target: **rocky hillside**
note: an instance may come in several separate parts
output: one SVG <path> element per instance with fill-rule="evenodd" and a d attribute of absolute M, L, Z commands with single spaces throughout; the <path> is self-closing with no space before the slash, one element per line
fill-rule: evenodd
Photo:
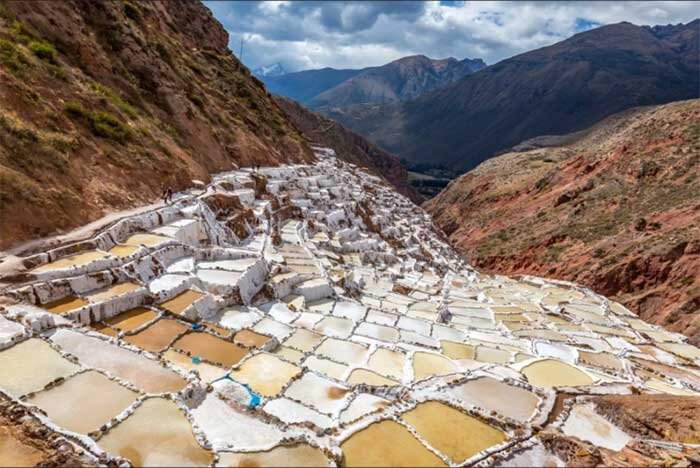
<path fill-rule="evenodd" d="M 647 320 L 686 334 L 696 343 L 700 343 L 700 172 L 700 99 L 636 109 L 606 119 L 588 130 L 565 138 L 541 138 L 522 147 L 532 149 L 522 152 L 512 152 L 489 160 L 451 183 L 446 190 L 425 205 L 455 246 L 476 265 L 489 270 L 512 274 L 524 273 L 545 275 L 589 285 L 599 293 L 618 299 Z M 561 146 L 538 148 L 552 142 Z"/>
<path fill-rule="evenodd" d="M 391 152 L 414 163 L 430 162 L 464 171 L 471 169 L 487 158 L 522 141 L 539 135 L 564 134 L 583 129 L 608 116 L 629 108 L 699 97 L 700 19 L 685 25 L 649 27 L 624 23 L 609 25 L 581 33 L 554 45 L 525 53 L 495 64 L 466 77 L 454 84 L 405 103 L 357 106 L 326 114 Z"/>
<path fill-rule="evenodd" d="M 313 157 L 306 143 L 265 90 L 227 49 L 228 33 L 199 2 L 95 2 L 83 0 L 39 2 L 7 1 L 0 3 L 0 191 L 0 219 L 13 221 L 0 223 L 0 248 L 7 248 L 14 243 L 71 228 L 102 216 L 106 210 L 125 208 L 157 197 L 165 184 L 177 189 L 192 183 L 192 179 L 206 180 L 211 172 L 229 169 L 235 165 L 272 164 L 287 160 L 308 161 Z"/>
<path fill-rule="evenodd" d="M 443 87 L 485 67 L 485 63 L 480 59 L 465 59 L 460 61 L 452 57 L 445 59 L 431 59 L 422 55 L 401 58 L 383 66 L 370 68 L 324 92 L 313 98 L 308 104 L 313 108 L 336 107 L 345 107 L 359 104 L 404 101 L 416 98 L 428 92 Z"/>
<path fill-rule="evenodd" d="M 334 149 L 339 158 L 370 170 L 374 173 L 384 178 L 395 187 L 398 192 L 406 196 L 416 203 L 420 203 L 423 199 L 408 183 L 406 170 L 401 164 L 398 158 L 375 146 L 359 135 L 347 129 L 336 122 L 309 110 L 293 100 L 275 94 L 275 99 L 295 126 L 314 143 Z"/>

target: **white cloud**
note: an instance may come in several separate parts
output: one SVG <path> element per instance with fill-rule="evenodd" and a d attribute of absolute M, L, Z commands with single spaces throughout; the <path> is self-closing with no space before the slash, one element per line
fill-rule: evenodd
<path fill-rule="evenodd" d="M 482 58 L 489 64 L 535 48 L 553 44 L 591 26 L 625 21 L 640 25 L 673 24 L 691 21 L 697 17 L 697 3 L 684 1 L 634 2 L 513 2 L 479 1 L 457 2 L 447 6 L 441 2 L 318 2 L 290 1 L 237 2 L 205 2 L 229 32 L 232 48 L 236 53 L 241 36 L 250 37 L 245 47 L 243 61 L 251 68 L 279 62 L 289 71 L 329 66 L 336 68 L 358 68 L 383 64 L 406 55 L 423 54 L 432 57 Z"/>

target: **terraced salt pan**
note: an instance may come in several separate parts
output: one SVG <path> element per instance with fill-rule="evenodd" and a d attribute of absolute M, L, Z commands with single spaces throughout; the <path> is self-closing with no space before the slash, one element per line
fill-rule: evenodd
<path fill-rule="evenodd" d="M 97 292 L 92 293 L 85 298 L 92 303 L 99 303 L 113 298 L 139 289 L 142 286 L 132 283 L 126 282 L 124 283 L 119 283 L 103 289 Z"/>
<path fill-rule="evenodd" d="M 134 234 L 125 240 L 123 244 L 138 246 L 153 247 L 157 246 L 166 242 L 172 241 L 173 239 L 163 236 L 151 234 Z"/>
<path fill-rule="evenodd" d="M 80 253 L 65 257 L 38 267 L 30 271 L 33 273 L 42 273 L 52 271 L 85 266 L 97 260 L 108 258 L 108 254 L 105 252 L 97 250 Z"/>
<path fill-rule="evenodd" d="M 261 314 L 243 307 L 239 308 L 234 307 L 223 311 L 218 319 L 218 325 L 233 330 L 237 330 L 251 326 L 261 319 Z"/>
<path fill-rule="evenodd" d="M 357 322 L 363 319 L 367 311 L 366 307 L 359 304 L 354 303 L 345 301 L 337 301 L 333 309 L 333 315 L 340 317 L 344 317 L 349 319 L 355 322 Z"/>
<path fill-rule="evenodd" d="M 213 393 L 208 393 L 201 403 L 192 410 L 192 416 L 199 427 L 204 433 L 215 449 L 222 450 L 266 450 L 280 443 L 285 434 L 274 425 L 265 423 L 260 419 L 231 407 Z"/>
<path fill-rule="evenodd" d="M 383 348 L 378 348 L 372 355 L 368 362 L 368 368 L 386 377 L 401 381 L 403 377 L 407 359 L 404 353 Z"/>
<path fill-rule="evenodd" d="M 480 345 L 476 347 L 475 360 L 488 363 L 504 364 L 509 362 L 511 358 L 511 353 L 502 349 L 494 348 Z"/>
<path fill-rule="evenodd" d="M 59 425 L 71 431 L 84 434 L 97 430 L 111 419 L 119 414 L 132 404 L 139 395 L 135 392 L 120 385 L 95 371 L 87 371 L 69 378 L 58 386 L 40 392 L 29 398 L 27 402 L 37 406 L 47 413 L 50 419 Z M 80 407 L 80 411 L 75 410 Z"/>
<path fill-rule="evenodd" d="M 303 362 L 303 366 L 314 371 L 336 379 L 341 380 L 349 367 L 345 365 L 337 363 L 327 359 L 319 358 L 317 356 L 311 355 Z"/>
<path fill-rule="evenodd" d="M 256 233 L 238 243 L 200 200 L 187 199 L 135 223 L 153 230 L 126 241 L 151 244 L 149 249 L 121 243 L 114 251 L 137 261 L 123 269 L 115 256 L 91 262 L 90 269 L 109 268 L 123 282 L 126 275 L 149 281 L 148 288 L 130 292 L 157 301 L 180 294 L 162 305 L 165 317 L 187 311 L 187 322 L 156 344 L 135 333 L 164 320 L 153 312 L 129 313 L 90 326 L 118 338 L 108 342 L 67 319 L 89 303 L 73 296 L 56 305 L 63 317 L 28 308 L 5 307 L 13 319 L 36 331 L 62 327 L 55 335 L 76 334 L 66 348 L 84 364 L 97 366 L 147 392 L 182 390 L 186 374 L 191 385 L 172 398 L 193 417 L 203 437 L 219 451 L 220 463 L 271 463 L 291 447 L 274 448 L 308 438 L 310 444 L 330 448 L 335 457 L 345 448 L 345 463 L 443 464 L 449 459 L 456 465 L 482 446 L 489 447 L 488 435 L 504 437 L 504 427 L 527 437 L 528 417 L 547 418 L 537 412 L 540 394 L 552 402 L 552 390 L 527 390 L 524 381 L 544 387 L 599 383 L 580 392 L 617 393 L 633 385 L 644 393 L 692 394 L 700 375 L 694 369 L 697 352 L 683 337 L 640 322 L 630 312 L 591 293 L 531 277 L 516 279 L 482 275 L 470 268 L 433 232 L 430 220 L 409 202 L 382 186 L 379 180 L 325 156 L 311 166 L 285 166 L 261 171 L 285 182 L 268 185 L 268 190 L 302 208 L 284 223 L 281 236 L 294 244 L 277 246 L 267 233 L 279 231 L 278 218 L 269 218 L 271 200 L 254 200 L 253 184 L 249 171 L 235 171 L 218 177 L 219 189 L 242 198 L 259 218 L 247 224 Z M 532 438 L 516 442 L 519 457 L 509 457 L 510 448 L 499 453 L 499 459 L 527 464 L 561 463 Z M 30 302 L 66 294 L 61 283 L 37 282 L 14 292 Z M 80 291 L 105 284 L 66 270 L 50 273 Z M 252 298 L 260 286 L 270 302 L 254 306 L 229 306 L 240 299 L 234 289 L 239 281 L 240 297 Z M 504 426 L 475 419 L 457 408 L 469 408 L 496 421 L 510 418 Z M 364 229 L 358 206 L 367 211 L 382 235 Z M 134 352 L 129 340 L 159 353 L 160 362 Z M 142 441 L 134 440 L 132 462 L 143 463 Z M 45 395 L 57 394 L 75 379 L 71 374 Z M 241 273 L 255 267 L 255 281 L 241 281 Z M 399 413 L 417 414 L 413 429 Z M 207 296 L 196 290 L 181 292 L 188 285 L 207 287 Z M 253 353 L 239 361 L 231 347 Z M 366 425 L 380 417 L 399 418 L 391 422 Z M 75 393 L 84 399 L 101 400 L 81 389 Z M 21 339 L 26 332 L 15 329 L 7 339 Z M 266 423 L 268 414 L 290 424 L 285 430 L 275 418 Z M 109 395 L 110 384 L 93 386 Z M 666 351 L 646 343 L 665 342 Z M 437 397 L 442 403 L 419 403 Z M 221 368 L 206 361 L 222 361 Z M 261 403 L 262 408 L 241 409 Z M 288 273 L 290 267 L 305 274 Z M 334 428 L 321 434 L 318 428 Z"/>
<path fill-rule="evenodd" d="M 344 423 L 350 423 L 364 416 L 384 409 L 389 405 L 389 401 L 385 399 L 369 393 L 359 393 L 348 406 L 340 415 L 340 421 Z"/>
<path fill-rule="evenodd" d="M 425 447 L 403 426 L 391 420 L 386 420 L 372 424 L 363 430 L 355 433 L 340 445 L 344 455 L 343 465 L 349 467 L 384 466 L 409 467 L 419 466 L 434 467 L 448 466 L 439 457 Z"/>
<path fill-rule="evenodd" d="M 459 367 L 454 362 L 447 358 L 437 354 L 421 352 L 416 352 L 413 356 L 413 365 L 414 380 L 418 381 L 429 377 L 450 374 L 459 371 Z"/>
<path fill-rule="evenodd" d="M 135 466 L 205 466 L 213 463 L 214 455 L 200 446 L 194 437 L 191 425 L 184 414 L 174 402 L 161 398 L 151 398 L 143 402 L 132 415 L 112 429 L 99 440 L 99 444 L 111 453 L 130 459 Z"/>
<path fill-rule="evenodd" d="M 77 365 L 64 358 L 41 339 L 31 338 L 0 352 L 0 388 L 12 395 L 18 397 L 34 391 L 40 390 L 49 383 L 61 377 L 66 377 L 80 369 Z"/>
<path fill-rule="evenodd" d="M 334 425 L 333 420 L 327 416 L 292 400 L 285 398 L 277 398 L 279 399 L 270 400 L 263 408 L 265 412 L 278 418 L 286 423 L 302 423 L 309 422 L 321 428 L 328 428 Z"/>
<path fill-rule="evenodd" d="M 593 379 L 581 370 L 575 367 L 558 360 L 548 359 L 544 359 L 524 366 L 521 370 L 531 384 L 547 388 L 550 387 L 569 386 L 573 387 L 578 386 L 588 385 L 593 383 Z"/>
<path fill-rule="evenodd" d="M 204 332 L 195 332 L 186 334 L 173 343 L 172 347 L 185 353 L 205 359 L 210 362 L 215 364 L 219 364 L 225 367 L 229 367 L 237 363 L 248 354 L 248 349 L 232 343 Z"/>
<path fill-rule="evenodd" d="M 146 328 L 135 334 L 124 337 L 124 341 L 151 352 L 159 352 L 167 347 L 180 335 L 187 331 L 188 327 L 180 322 L 170 319 L 161 319 L 150 325 Z"/>
<path fill-rule="evenodd" d="M 143 356 L 94 337 L 89 337 L 68 329 L 60 329 L 51 334 L 49 339 L 67 352 L 77 357 L 83 365 L 105 370 L 130 382 L 137 387 L 148 393 L 177 392 L 186 386 L 186 381 L 176 373 Z"/>
<path fill-rule="evenodd" d="M 691 345 L 680 343 L 659 343 L 658 347 L 664 350 L 688 359 L 694 360 L 695 359 L 700 359 L 700 348 Z"/>
<path fill-rule="evenodd" d="M 458 360 L 461 359 L 474 359 L 475 355 L 475 351 L 473 346 L 461 343 L 454 342 L 446 340 L 441 340 L 441 344 L 443 352 L 449 358 Z"/>
<path fill-rule="evenodd" d="M 222 270 L 212 270 L 198 269 L 196 274 L 203 282 L 216 285 L 229 286 L 235 286 L 241 277 L 241 273 L 239 272 Z"/>
<path fill-rule="evenodd" d="M 162 357 L 166 360 L 185 371 L 189 371 L 193 370 L 197 371 L 201 379 L 205 382 L 210 382 L 223 377 L 228 374 L 228 370 L 202 361 L 198 361 L 193 358 L 175 350 L 169 349 L 162 354 Z"/>
<path fill-rule="evenodd" d="M 233 338 L 234 339 L 234 343 L 248 347 L 255 348 L 259 348 L 265 345 L 271 339 L 269 336 L 257 333 L 250 330 L 245 329 L 236 333 Z"/>
<path fill-rule="evenodd" d="M 348 375 L 347 382 L 352 385 L 356 385 L 361 384 L 375 386 L 396 386 L 400 383 L 396 380 L 385 377 L 373 371 L 360 368 L 356 368 Z"/>
<path fill-rule="evenodd" d="M 620 450 L 631 440 L 630 436 L 596 413 L 592 403 L 583 405 L 577 405 L 573 407 L 561 430 L 566 434 L 592 443 L 595 445 L 616 451 Z"/>
<path fill-rule="evenodd" d="M 279 346 L 273 353 L 298 366 L 299 366 L 304 359 L 304 354 L 296 349 L 283 346 Z"/>
<path fill-rule="evenodd" d="M 21 325 L 13 321 L 7 319 L 3 316 L 0 315 L 0 349 L 10 346 L 13 342 L 17 340 L 23 336 L 25 332 L 25 328 Z"/>
<path fill-rule="evenodd" d="M 241 453 L 223 453 L 217 466 L 226 467 L 252 467 L 256 466 L 273 467 L 287 467 L 291 466 L 302 467 L 322 467 L 331 466 L 329 461 L 322 451 L 307 444 L 300 444 L 288 446 L 279 446 L 269 451 L 263 452 Z"/>
<path fill-rule="evenodd" d="M 319 344 L 323 340 L 323 336 L 305 329 L 299 328 L 284 342 L 285 346 L 292 347 L 304 352 L 309 352 Z"/>
<path fill-rule="evenodd" d="M 238 369 L 230 373 L 231 377 L 236 381 L 247 384 L 257 393 L 262 395 L 271 397 L 277 395 L 290 380 L 301 372 L 301 369 L 274 356 L 266 353 L 262 353 L 251 357 L 244 362 Z"/>
<path fill-rule="evenodd" d="M 158 314 L 152 310 L 142 307 L 138 307 L 126 311 L 104 321 L 108 325 L 113 328 L 126 332 L 136 329 L 153 320 Z"/>
<path fill-rule="evenodd" d="M 477 419 L 467 415 L 447 405 L 431 401 L 419 404 L 416 408 L 400 416 L 404 421 L 415 429 L 421 437 L 431 445 L 456 463 L 461 463 L 481 451 L 505 441 L 506 437 L 503 432 Z"/>
<path fill-rule="evenodd" d="M 342 338 L 346 338 L 350 336 L 354 327 L 354 323 L 350 319 L 328 316 L 330 317 L 325 317 L 314 326 L 314 330 L 324 335 Z"/>
<path fill-rule="evenodd" d="M 159 307 L 178 315 L 182 313 L 185 309 L 204 296 L 205 294 L 189 289 L 171 299 L 160 304 Z"/>
<path fill-rule="evenodd" d="M 295 330 L 292 327 L 265 317 L 253 326 L 253 330 L 258 333 L 273 336 L 279 340 L 277 341 L 282 341 Z"/>
<path fill-rule="evenodd" d="M 315 350 L 315 354 L 320 357 L 324 357 L 333 360 L 337 362 L 351 365 L 360 363 L 364 361 L 369 353 L 366 347 L 358 344 L 332 338 L 328 338 Z"/>
<path fill-rule="evenodd" d="M 80 308 L 89 305 L 89 302 L 81 298 L 74 296 L 67 296 L 67 297 L 42 305 L 41 307 L 53 313 L 58 314 L 64 314 Z"/>
<path fill-rule="evenodd" d="M 148 285 L 148 288 L 151 293 L 156 294 L 162 293 L 176 288 L 184 284 L 192 278 L 190 276 L 182 274 L 166 274 L 152 280 Z"/>
<path fill-rule="evenodd" d="M 291 384 L 284 393 L 286 397 L 299 401 L 328 415 L 335 416 L 347 405 L 349 390 L 345 387 L 311 373 L 305 373 L 302 377 Z"/>
<path fill-rule="evenodd" d="M 109 254 L 122 258 L 128 257 L 136 252 L 139 248 L 139 246 L 135 245 L 117 244 L 108 251 Z"/>
<path fill-rule="evenodd" d="M 530 419 L 536 410 L 540 400 L 536 395 L 529 391 L 519 387 L 509 385 L 491 377 L 481 377 L 476 379 L 467 381 L 463 384 L 452 387 L 448 387 L 445 391 L 448 395 L 472 405 L 484 408 L 489 411 L 496 411 L 505 416 L 524 422 Z"/>

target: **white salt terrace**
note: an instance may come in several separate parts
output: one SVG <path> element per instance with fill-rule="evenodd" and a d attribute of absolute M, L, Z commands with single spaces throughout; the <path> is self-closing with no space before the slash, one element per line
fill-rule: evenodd
<path fill-rule="evenodd" d="M 235 171 L 216 175 L 211 188 L 192 192 L 172 205 L 118 221 L 89 240 L 25 258 L 31 280 L 5 289 L 0 324 L 0 387 L 3 397 L 45 412 L 43 419 L 96 459 L 127 459 L 134 465 L 213 465 L 226 463 L 340 465 L 450 465 L 497 462 L 512 465 L 537 461 L 562 462 L 540 442 L 533 427 L 542 425 L 615 451 L 634 440 L 595 411 L 582 395 L 646 393 L 697 395 L 700 391 L 700 351 L 680 336 L 639 320 L 622 306 L 577 285 L 531 277 L 515 279 L 480 274 L 463 261 L 438 235 L 427 215 L 376 177 L 334 158 L 332 150 L 317 148 L 317 163 Z M 553 421 L 548 422 L 558 392 L 581 396 Z M 253 207 L 254 219 L 234 216 L 240 206 Z"/>

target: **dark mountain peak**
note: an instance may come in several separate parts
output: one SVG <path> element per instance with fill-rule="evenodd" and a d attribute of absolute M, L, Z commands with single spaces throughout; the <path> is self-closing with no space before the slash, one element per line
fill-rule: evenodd
<path fill-rule="evenodd" d="M 444 87 L 484 67 L 484 61 L 467 59 L 460 61 L 453 57 L 442 59 L 433 59 L 421 54 L 401 58 L 379 67 L 370 68 L 337 85 L 321 93 L 312 99 L 308 104 L 315 108 L 352 106 L 358 104 L 395 102 L 411 100 L 431 91 Z"/>

